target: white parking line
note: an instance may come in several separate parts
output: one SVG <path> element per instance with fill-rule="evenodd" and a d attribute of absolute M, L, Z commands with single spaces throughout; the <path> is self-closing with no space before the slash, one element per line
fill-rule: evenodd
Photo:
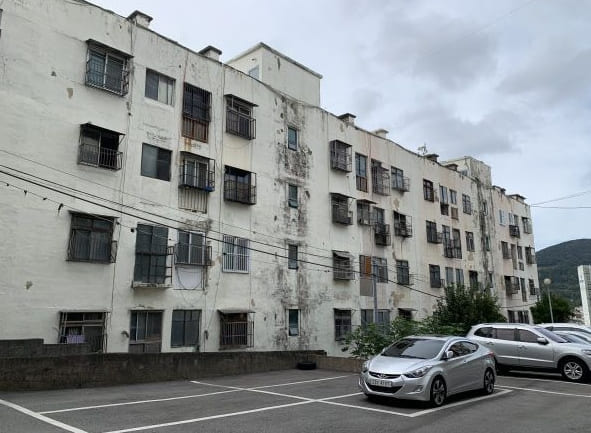
<path fill-rule="evenodd" d="M 513 379 L 533 381 L 538 381 L 552 383 L 561 383 L 571 385 L 576 385 L 589 387 L 591 386 L 587 383 L 568 382 L 564 381 L 557 377 L 554 379 L 528 378 L 530 377 L 505 376 L 501 376 L 497 378 L 500 379 Z"/>
<path fill-rule="evenodd" d="M 231 389 L 233 390 L 220 391 L 208 393 L 174 397 L 157 399 L 146 400 L 115 403 L 80 407 L 76 407 L 64 409 L 46 411 L 38 412 L 40 414 L 49 414 L 67 412 L 78 411 L 102 408 L 112 407 L 141 404 L 157 402 L 170 401 L 202 397 L 242 391 L 241 389 Z"/>
<path fill-rule="evenodd" d="M 45 416 L 10 402 L 0 399 L 0 404 L 6 406 L 29 416 L 34 418 L 38 420 L 72 433 L 88 433 L 88 432 L 58 421 Z"/>
<path fill-rule="evenodd" d="M 471 398 L 471 399 L 454 403 L 444 405 L 437 408 L 428 409 L 421 411 L 408 415 L 410 417 L 417 417 L 425 415 L 434 412 L 450 408 L 472 403 L 478 401 L 498 397 L 511 392 L 511 390 L 505 390 L 488 395 L 475 398 Z"/>
<path fill-rule="evenodd" d="M 569 393 L 541 390 L 528 388 L 499 385 L 498 387 L 503 389 L 508 388 L 506 389 L 520 390 L 541 393 L 559 395 L 565 396 L 578 397 L 587 398 L 591 398 L 591 395 L 585 395 Z"/>

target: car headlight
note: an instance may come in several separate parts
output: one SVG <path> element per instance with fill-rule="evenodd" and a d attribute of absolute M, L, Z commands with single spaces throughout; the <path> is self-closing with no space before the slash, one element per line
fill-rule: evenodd
<path fill-rule="evenodd" d="M 363 372 L 361 373 L 366 373 L 369 369 L 369 361 L 365 361 L 362 365 L 361 371 Z"/>
<path fill-rule="evenodd" d="M 431 365 L 428 365 L 417 369 L 410 372 L 405 373 L 404 375 L 411 378 L 418 378 L 422 377 L 428 373 L 432 367 Z"/>
<path fill-rule="evenodd" d="M 586 356 L 591 356 L 591 349 L 582 349 L 583 354 L 588 355 Z"/>

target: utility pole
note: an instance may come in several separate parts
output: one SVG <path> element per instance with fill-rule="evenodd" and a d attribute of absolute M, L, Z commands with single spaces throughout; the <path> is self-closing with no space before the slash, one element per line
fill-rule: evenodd
<path fill-rule="evenodd" d="M 374 323 L 377 327 L 378 319 L 378 309 L 377 290 L 377 286 L 376 282 L 377 278 L 377 264 L 374 258 L 372 258 L 372 285 L 373 293 L 374 313 L 373 315 Z"/>

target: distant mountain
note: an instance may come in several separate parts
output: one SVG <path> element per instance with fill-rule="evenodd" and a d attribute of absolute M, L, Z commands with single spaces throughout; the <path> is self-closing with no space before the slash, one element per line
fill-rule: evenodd
<path fill-rule="evenodd" d="M 536 259 L 538 267 L 538 273 L 540 285 L 540 290 L 546 290 L 543 284 L 544 278 L 550 278 L 552 281 L 550 288 L 551 292 L 568 299 L 575 305 L 581 305 L 580 291 L 578 280 L 577 267 L 580 265 L 591 264 L 591 239 L 579 239 L 565 242 L 551 246 L 536 252 Z"/>

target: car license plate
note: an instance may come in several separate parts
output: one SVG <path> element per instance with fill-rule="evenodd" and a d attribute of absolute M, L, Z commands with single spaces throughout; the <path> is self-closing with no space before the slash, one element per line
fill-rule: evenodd
<path fill-rule="evenodd" d="M 392 383 L 390 381 L 378 379 L 369 378 L 368 380 L 369 384 L 376 386 L 385 387 L 392 387 Z"/>

